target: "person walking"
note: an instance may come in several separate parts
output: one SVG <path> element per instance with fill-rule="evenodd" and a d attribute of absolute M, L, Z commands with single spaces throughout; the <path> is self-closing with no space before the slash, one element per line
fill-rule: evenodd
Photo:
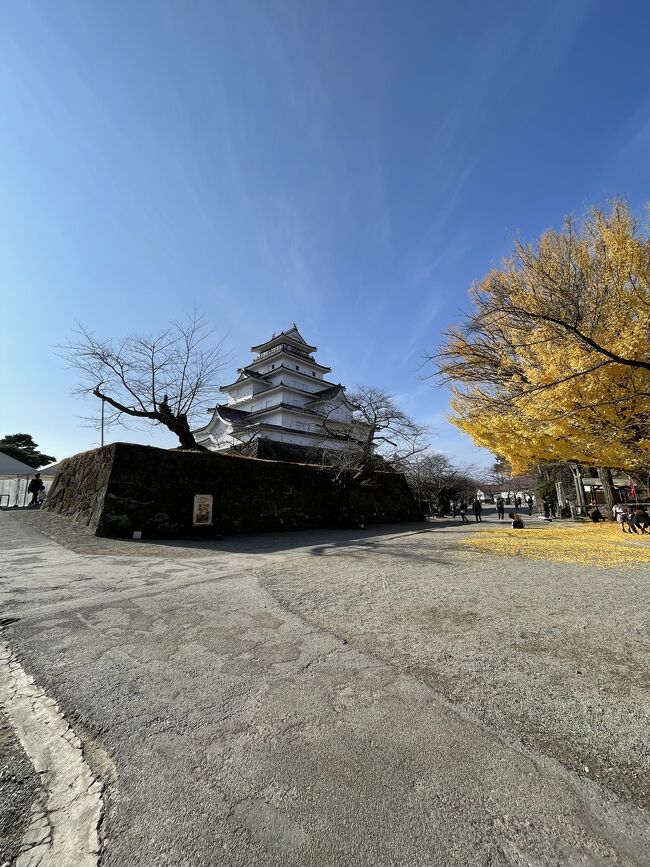
<path fill-rule="evenodd" d="M 528 508 L 528 512 L 529 516 L 532 516 L 533 510 L 533 500 L 531 495 L 529 495 L 526 501 Z"/>
<path fill-rule="evenodd" d="M 28 489 L 28 493 L 31 493 L 32 497 L 27 507 L 35 507 L 38 503 L 38 493 L 45 488 L 40 476 L 40 473 L 36 473 L 34 478 L 29 482 Z"/>
<path fill-rule="evenodd" d="M 503 520 L 505 512 L 505 502 L 502 496 L 498 496 L 496 501 L 497 515 L 499 520 Z"/>
<path fill-rule="evenodd" d="M 482 504 L 479 498 L 475 498 L 473 502 L 473 508 L 475 516 L 475 522 L 482 522 L 481 511 L 482 513 Z"/>
<path fill-rule="evenodd" d="M 623 516 L 625 512 L 623 506 L 619 503 L 615 503 L 612 509 L 612 513 L 614 518 L 619 525 L 623 525 Z"/>
<path fill-rule="evenodd" d="M 468 524 L 469 522 L 466 516 L 467 506 L 466 501 L 461 501 L 459 508 L 459 511 L 463 524 Z"/>

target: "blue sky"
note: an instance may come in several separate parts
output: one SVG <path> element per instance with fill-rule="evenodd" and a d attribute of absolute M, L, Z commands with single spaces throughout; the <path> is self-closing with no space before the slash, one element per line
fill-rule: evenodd
<path fill-rule="evenodd" d="M 412 415 L 437 427 L 434 445 L 460 460 L 489 464 L 490 458 L 445 422 L 448 395 L 423 378 L 422 359 L 437 343 L 442 329 L 467 306 L 466 289 L 507 252 L 516 233 L 532 238 L 567 214 L 623 194 L 639 212 L 650 197 L 650 5 L 639 2 L 356 2 L 339 0 L 166 2 L 26 2 L 4 4 L 0 43 L 0 275 L 3 317 L 0 374 L 0 434 L 30 431 L 44 450 L 60 457 L 93 446 L 98 436 L 76 420 L 91 409 L 69 395 L 75 376 L 52 351 L 80 320 L 101 335 L 154 331 L 196 303 L 228 343 L 235 367 L 249 360 L 248 347 L 296 321 L 337 382 L 377 384 L 393 392 Z M 174 445 L 173 437 L 127 434 L 111 429 L 109 437 Z"/>

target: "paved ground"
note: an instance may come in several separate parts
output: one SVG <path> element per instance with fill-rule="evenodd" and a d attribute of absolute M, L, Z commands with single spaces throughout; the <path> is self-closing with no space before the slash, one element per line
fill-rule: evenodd
<path fill-rule="evenodd" d="M 496 558 L 461 548 L 463 534 L 477 530 L 450 524 L 262 536 L 209 544 L 144 544 L 93 539 L 55 516 L 0 513 L 0 539 L 4 563 L 0 587 L 1 617 L 20 617 L 3 634 L 26 668 L 65 711 L 82 740 L 89 763 L 107 783 L 103 865 L 614 865 L 650 863 L 650 822 L 647 809 L 649 686 L 647 612 L 650 580 L 646 570 L 604 569 Z M 35 525 L 68 544 L 64 548 L 34 530 Z"/>

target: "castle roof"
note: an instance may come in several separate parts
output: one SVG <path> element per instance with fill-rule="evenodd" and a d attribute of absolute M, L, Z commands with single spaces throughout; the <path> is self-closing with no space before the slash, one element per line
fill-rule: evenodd
<path fill-rule="evenodd" d="M 215 410 L 225 421 L 236 422 L 241 420 L 250 416 L 249 412 L 232 408 L 226 405 L 218 405 L 212 409 L 213 413 Z"/>
<path fill-rule="evenodd" d="M 295 362 L 297 360 L 303 364 L 326 373 L 330 372 L 331 368 L 320 364 L 310 357 L 290 351 L 291 347 L 286 348 L 278 347 L 273 351 L 269 351 L 269 355 L 272 355 L 276 359 L 284 355 Z M 253 369 L 257 366 L 263 366 L 268 363 L 268 356 L 264 356 L 253 360 L 247 367 L 247 369 Z M 281 366 L 287 365 L 276 365 L 275 371 Z M 270 371 L 265 375 L 271 375 Z M 295 368 L 287 368 L 293 370 Z"/>
<path fill-rule="evenodd" d="M 238 369 L 238 372 L 246 376 L 255 378 L 262 381 L 266 381 L 266 376 L 262 374 L 257 371 L 253 370 L 248 367 L 245 367 Z"/>
<path fill-rule="evenodd" d="M 306 414 L 320 417 L 319 414 L 305 407 L 300 407 L 280 401 L 272 406 L 263 408 L 251 412 L 233 408 L 225 404 L 221 404 L 214 407 L 211 411 L 216 413 L 225 421 L 235 424 L 247 423 L 262 415 L 273 412 L 278 409 L 284 409 L 299 414 Z"/>
<path fill-rule="evenodd" d="M 292 343 L 304 352 L 309 353 L 317 352 L 317 347 L 308 344 L 301 335 L 295 323 L 294 323 L 291 329 L 273 335 L 272 338 L 258 345 L 250 347 L 252 352 L 260 353 L 268 350 L 284 342 Z"/>
<path fill-rule="evenodd" d="M 269 371 L 265 374 L 261 374 L 248 368 L 241 368 L 239 378 L 234 382 L 219 387 L 220 391 L 225 392 L 251 377 L 265 385 L 273 387 L 270 377 L 285 371 L 293 376 L 301 377 L 310 382 L 338 388 L 343 386 L 336 386 L 323 379 L 318 379 L 309 375 L 303 371 L 297 371 L 286 365 L 280 364 L 271 371 Z M 319 367 L 326 372 L 332 369 L 312 364 L 314 366 Z M 328 387 L 318 394 L 323 394 L 330 389 Z"/>
<path fill-rule="evenodd" d="M 328 400 L 334 397 L 340 393 L 345 392 L 345 388 L 339 383 L 339 384 L 332 386 L 314 394 L 314 397 L 311 403 L 318 402 L 324 400 Z"/>

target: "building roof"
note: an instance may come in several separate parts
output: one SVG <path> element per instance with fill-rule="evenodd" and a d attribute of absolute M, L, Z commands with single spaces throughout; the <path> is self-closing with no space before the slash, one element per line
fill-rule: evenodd
<path fill-rule="evenodd" d="M 255 380 L 271 387 L 275 387 L 269 379 L 270 376 L 274 376 L 282 371 L 286 371 L 292 375 L 302 377 L 311 382 L 315 382 L 330 387 L 338 387 L 330 383 L 326 380 L 313 377 L 302 371 L 298 371 L 284 364 L 280 364 L 274 369 L 264 374 L 260 374 L 247 368 L 242 368 L 242 374 L 237 381 L 229 384 L 220 386 L 219 390 L 227 393 L 229 389 L 246 381 L 247 377 L 255 378 Z M 325 371 L 330 371 L 330 369 L 313 363 L 311 364 Z"/>
<path fill-rule="evenodd" d="M 538 482 L 538 477 L 533 475 L 522 475 L 504 479 L 501 481 L 496 480 L 479 482 L 479 488 L 484 489 L 492 489 L 502 491 L 520 492 L 523 490 L 533 490 Z"/>
<path fill-rule="evenodd" d="M 598 477 L 586 477 L 582 476 L 582 484 L 591 487 L 602 487 L 602 480 Z M 629 477 L 614 477 L 612 479 L 614 487 L 627 488 L 629 487 Z"/>
<path fill-rule="evenodd" d="M 49 477 L 54 477 L 58 471 L 63 461 L 63 459 L 40 468 L 38 471 L 42 476 Z"/>
<path fill-rule="evenodd" d="M 246 376 L 253 377 L 257 379 L 262 381 L 266 381 L 265 375 L 262 374 L 257 371 L 253 370 L 248 367 L 242 367 L 238 371 Z"/>
<path fill-rule="evenodd" d="M 262 396 L 266 399 L 272 394 L 278 391 L 288 391 L 305 396 L 314 397 L 313 401 L 307 403 L 317 402 L 322 394 L 331 390 L 329 387 L 320 392 L 313 392 L 285 382 L 282 378 L 277 384 L 267 383 L 269 387 L 265 392 L 261 392 L 251 398 L 251 401 Z M 308 380 L 314 382 L 310 377 Z"/>
<path fill-rule="evenodd" d="M 250 347 L 252 352 L 262 352 L 285 341 L 291 342 L 297 345 L 305 352 L 317 352 L 317 347 L 308 344 L 299 332 L 295 322 L 291 329 L 273 335 L 272 338 L 258 345 Z"/>
<path fill-rule="evenodd" d="M 333 397 L 342 392 L 345 392 L 345 388 L 339 383 L 339 384 L 332 386 L 314 394 L 314 398 L 310 403 L 318 402 L 324 400 L 328 400 Z"/>
<path fill-rule="evenodd" d="M 28 465 L 0 451 L 0 477 L 15 477 L 21 475 L 31 475 L 39 471 Z"/>
<path fill-rule="evenodd" d="M 302 377 L 311 382 L 321 384 L 327 387 L 331 387 L 335 385 L 327 380 L 311 376 L 303 371 L 297 371 L 283 364 L 277 367 L 267 375 L 275 374 L 279 371 L 286 371 L 292 375 Z M 314 365 L 325 371 L 330 371 L 332 368 L 324 367 L 320 365 Z"/>
<path fill-rule="evenodd" d="M 242 368 L 237 372 L 241 373 L 236 381 L 219 387 L 219 390 L 223 392 L 228 392 L 228 390 L 240 385 L 250 379 L 254 379 L 259 382 L 266 385 L 271 385 L 263 374 L 259 374 L 258 372 L 250 370 L 247 368 Z"/>
<path fill-rule="evenodd" d="M 250 416 L 249 412 L 232 408 L 226 405 L 217 405 L 214 409 L 225 421 L 235 422 Z"/>
<path fill-rule="evenodd" d="M 244 414 L 248 419 L 255 419 L 262 415 L 274 412 L 278 409 L 283 409 L 296 414 L 308 415 L 318 418 L 323 418 L 319 414 L 305 407 L 299 407 L 284 402 L 280 402 L 270 407 L 267 407 Z"/>
<path fill-rule="evenodd" d="M 274 358 L 284 356 L 293 360 L 297 358 L 304 364 L 308 365 L 324 372 L 330 372 L 331 368 L 320 364 L 313 359 L 302 356 L 298 356 L 294 354 L 290 353 L 285 350 L 281 350 L 274 354 Z M 257 366 L 267 364 L 269 360 L 268 356 L 267 358 L 259 358 L 254 360 L 246 369 L 252 369 Z M 275 370 L 269 371 L 265 375 L 269 375 L 282 367 L 291 370 L 296 373 L 302 373 L 302 371 L 295 371 L 295 363 L 293 368 L 283 364 L 276 366 Z"/>

